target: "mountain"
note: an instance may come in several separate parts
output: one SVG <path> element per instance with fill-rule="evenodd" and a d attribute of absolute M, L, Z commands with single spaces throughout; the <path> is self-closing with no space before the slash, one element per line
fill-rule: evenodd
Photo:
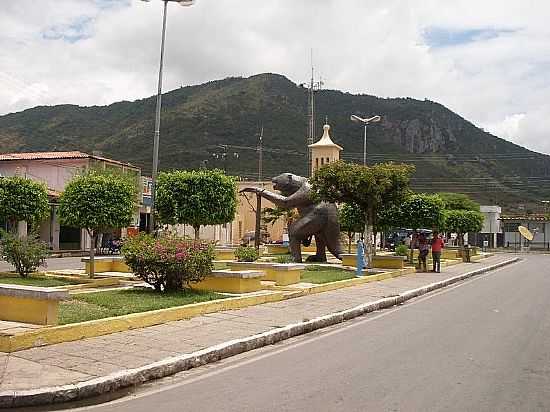
<path fill-rule="evenodd" d="M 457 191 L 468 193 L 480 202 L 502 204 L 511 210 L 523 207 L 534 210 L 541 199 L 550 199 L 550 156 L 539 154 L 489 134 L 438 103 L 407 98 L 381 98 L 369 95 L 355 95 L 334 90 L 316 91 L 316 135 L 320 137 L 324 120 L 328 118 L 333 140 L 344 147 L 343 159 L 362 162 L 363 128 L 349 120 L 352 113 L 364 116 L 381 115 L 383 120 L 368 129 L 368 162 L 390 161 L 414 163 L 418 169 L 413 180 L 414 189 L 425 191 Z M 160 169 L 210 167 L 226 168 L 229 173 L 252 179 L 257 177 L 258 164 L 256 148 L 260 126 L 264 128 L 264 176 L 273 176 L 285 171 L 306 174 L 306 145 L 308 102 L 308 90 L 277 74 L 261 74 L 247 78 L 231 78 L 177 89 L 164 94 L 160 146 Z M 125 101 L 105 106 L 82 107 L 73 105 L 41 106 L 0 117 L 0 152 L 56 150 L 100 151 L 106 156 L 136 164 L 146 173 L 150 171 L 154 122 L 155 96 L 131 102 Z"/>

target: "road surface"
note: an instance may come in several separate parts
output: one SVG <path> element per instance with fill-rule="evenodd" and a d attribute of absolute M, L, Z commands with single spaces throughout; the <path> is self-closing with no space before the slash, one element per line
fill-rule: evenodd
<path fill-rule="evenodd" d="M 497 411 L 550 411 L 550 256 L 532 255 L 523 261 L 407 303 L 400 307 L 372 314 L 361 319 L 205 367 L 179 374 L 140 389 L 135 394 L 108 403 L 84 408 L 95 412 L 186 411 Z"/>

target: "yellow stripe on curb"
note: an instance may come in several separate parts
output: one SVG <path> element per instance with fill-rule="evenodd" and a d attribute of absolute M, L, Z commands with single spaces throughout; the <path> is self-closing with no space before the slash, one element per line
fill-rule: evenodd
<path fill-rule="evenodd" d="M 152 326 L 172 321 L 187 319 L 205 314 L 242 308 L 265 303 L 280 301 L 286 299 L 282 292 L 273 291 L 265 294 L 242 297 L 238 297 L 199 303 L 183 306 L 127 315 L 53 327 L 49 327 L 13 335 L 0 335 L 0 352 L 14 352 L 34 347 L 89 338 L 124 331 Z"/>

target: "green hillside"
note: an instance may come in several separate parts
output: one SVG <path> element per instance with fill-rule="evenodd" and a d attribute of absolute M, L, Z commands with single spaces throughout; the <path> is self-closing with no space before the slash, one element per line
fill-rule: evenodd
<path fill-rule="evenodd" d="M 368 144 L 369 162 L 402 161 L 414 163 L 418 168 L 413 183 L 419 191 L 460 191 L 468 193 L 483 203 L 500 203 L 512 210 L 524 202 L 527 208 L 534 209 L 540 200 L 550 198 L 550 157 L 533 152 L 485 132 L 438 103 L 407 98 L 380 98 L 368 95 L 355 95 L 332 90 L 323 90 L 316 93 L 316 127 L 319 138 L 326 115 L 331 126 L 333 140 L 344 147 L 343 158 L 362 162 L 362 127 L 348 120 L 351 113 L 367 116 L 380 114 L 384 121 L 369 127 Z M 306 174 L 307 90 L 276 74 L 262 74 L 246 78 L 231 78 L 178 89 L 163 95 L 160 160 L 160 168 L 225 167 L 229 173 L 248 178 L 257 177 L 257 156 L 256 147 L 260 125 L 264 125 L 264 176 L 272 176 L 285 171 Z M 63 150 L 102 151 L 105 156 L 134 163 L 149 173 L 151 161 L 155 98 L 151 97 L 133 102 L 121 102 L 106 106 L 81 107 L 72 105 L 43 106 L 0 117 L 0 147 L 2 152 L 20 151 Z M 219 154 L 225 151 L 229 154 L 224 161 Z"/>

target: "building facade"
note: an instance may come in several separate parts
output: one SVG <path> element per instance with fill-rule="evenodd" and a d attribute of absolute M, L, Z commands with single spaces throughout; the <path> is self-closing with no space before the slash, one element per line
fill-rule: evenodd
<path fill-rule="evenodd" d="M 64 226 L 60 224 L 58 213 L 58 199 L 67 184 L 75 174 L 91 170 L 114 170 L 134 175 L 137 183 L 141 173 L 139 168 L 129 164 L 106 158 L 77 151 L 68 152 L 44 152 L 0 154 L 0 177 L 19 176 L 41 182 L 47 186 L 50 205 L 50 213 L 47 219 L 40 224 L 39 231 L 41 239 L 47 243 L 52 251 L 89 250 L 90 246 L 90 238 L 86 230 Z M 132 226 L 138 227 L 139 223 L 139 215 L 137 211 Z"/>

